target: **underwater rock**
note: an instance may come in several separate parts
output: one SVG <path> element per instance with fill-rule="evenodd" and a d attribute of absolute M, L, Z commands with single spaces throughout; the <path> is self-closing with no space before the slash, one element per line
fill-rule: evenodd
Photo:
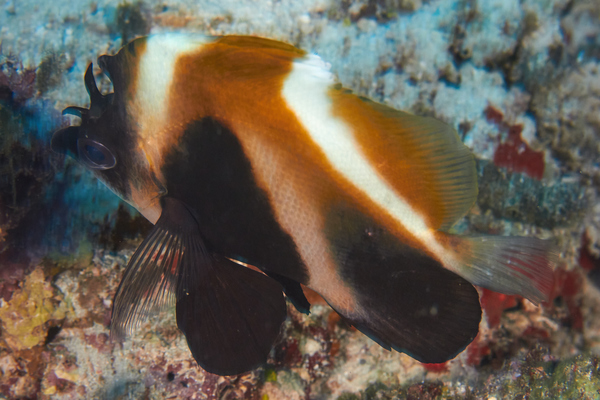
<path fill-rule="evenodd" d="M 496 218 L 529 224 L 549 229 L 564 226 L 574 226 L 581 223 L 588 211 L 590 205 L 585 186 L 576 181 L 557 182 L 549 185 L 521 173 L 510 172 L 503 168 L 499 168 L 495 163 L 479 159 L 477 165 L 479 181 L 479 191 L 477 203 L 483 212 L 490 210 Z"/>

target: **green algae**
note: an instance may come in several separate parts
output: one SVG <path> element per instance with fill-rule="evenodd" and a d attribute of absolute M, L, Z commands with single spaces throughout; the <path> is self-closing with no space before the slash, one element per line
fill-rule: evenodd
<path fill-rule="evenodd" d="M 61 83 L 66 66 L 66 54 L 60 51 L 54 50 L 50 50 L 46 54 L 37 68 L 36 85 L 39 94 L 43 95 L 53 88 L 57 87 Z"/>
<path fill-rule="evenodd" d="M 363 391 L 358 393 L 352 393 L 346 392 L 337 397 L 336 400 L 394 400 L 398 399 L 417 400 L 451 399 L 456 398 L 444 387 L 442 382 L 438 381 L 414 383 L 410 383 L 403 385 L 392 385 L 388 386 L 383 383 L 378 381 L 371 384 Z"/>
<path fill-rule="evenodd" d="M 64 253 L 57 249 L 52 249 L 45 255 L 43 264 L 46 266 L 46 272 L 51 276 L 55 276 L 66 270 L 79 266 L 89 265 L 92 261 L 94 253 L 94 243 L 88 238 L 82 238 L 78 244 L 77 248 L 72 253 Z"/>
<path fill-rule="evenodd" d="M 270 368 L 265 370 L 264 377 L 265 382 L 277 382 L 277 372 L 273 369 Z"/>
<path fill-rule="evenodd" d="M 381 382 L 374 382 L 363 391 L 356 393 L 344 392 L 335 400 L 410 399 L 428 400 L 441 399 L 491 399 L 545 399 L 570 400 L 575 399 L 588 400 L 600 398 L 600 358 L 594 355 L 586 354 L 558 362 L 544 360 L 540 353 L 534 352 L 523 360 L 513 362 L 494 372 L 490 375 L 482 373 L 477 382 L 472 382 L 470 386 L 456 387 L 448 382 L 436 381 L 387 386 Z"/>
<path fill-rule="evenodd" d="M 524 399 L 528 398 L 535 399 L 547 398 L 558 399 L 596 399 L 600 394 L 600 361 L 597 356 L 581 355 L 574 358 L 559 362 L 556 366 L 548 362 L 523 368 L 522 372 L 516 379 L 506 380 L 501 394 L 503 398 Z"/>
<path fill-rule="evenodd" d="M 505 365 L 502 369 L 495 371 L 492 375 L 482 374 L 477 383 L 472 381 L 472 385 L 461 390 L 448 382 L 437 381 L 387 386 L 380 382 L 374 382 L 363 391 L 356 393 L 344 392 L 336 400 L 407 399 L 464 399 L 477 398 L 516 399 L 520 400 L 531 399 L 545 399 L 568 400 L 576 399 L 587 400 L 600 398 L 600 358 L 594 355 L 586 354 L 558 362 L 552 361 L 545 361 L 538 353 L 530 355 L 524 360 Z"/>
<path fill-rule="evenodd" d="M 337 399 L 335 400 L 360 400 L 360 398 L 358 395 L 346 392 L 337 397 Z"/>

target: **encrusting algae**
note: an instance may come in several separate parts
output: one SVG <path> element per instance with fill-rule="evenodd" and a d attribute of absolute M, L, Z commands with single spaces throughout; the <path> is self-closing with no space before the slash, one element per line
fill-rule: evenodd
<path fill-rule="evenodd" d="M 49 329 L 47 322 L 53 320 L 63 320 L 66 316 L 67 310 L 64 302 L 57 302 L 57 296 L 49 283 L 45 281 L 44 273 L 40 267 L 27 276 L 20 290 L 14 293 L 11 300 L 6 302 L 0 299 L 0 321 L 2 319 L 3 337 L 9 347 L 16 351 L 27 349 L 43 343 L 46 338 Z"/>

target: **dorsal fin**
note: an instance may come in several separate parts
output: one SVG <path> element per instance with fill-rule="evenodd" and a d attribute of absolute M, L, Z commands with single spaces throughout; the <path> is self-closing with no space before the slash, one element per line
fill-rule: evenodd
<path fill-rule="evenodd" d="M 477 192 L 477 183 L 474 157 L 470 151 L 461 141 L 456 131 L 446 124 L 436 119 L 416 116 L 396 110 L 381 104 L 356 96 L 345 90 L 332 87 L 330 93 L 333 103 L 332 111 L 334 115 L 342 117 L 350 126 L 359 127 L 354 131 L 362 151 L 385 180 L 410 204 L 422 213 L 431 228 L 445 230 L 449 228 L 466 213 L 476 200 Z"/>
<path fill-rule="evenodd" d="M 291 45 L 286 43 L 265 38 L 250 36 L 228 35 L 230 36 L 224 36 L 215 41 L 216 44 L 227 45 L 235 47 L 252 49 L 275 50 L 287 55 L 290 57 L 300 57 L 305 56 L 306 52 Z"/>

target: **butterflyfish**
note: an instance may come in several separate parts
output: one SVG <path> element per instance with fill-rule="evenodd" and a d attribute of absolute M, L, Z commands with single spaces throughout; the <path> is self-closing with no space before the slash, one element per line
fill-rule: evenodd
<path fill-rule="evenodd" d="M 90 97 L 90 108 L 68 107 L 63 112 L 81 118 L 81 124 L 57 130 L 52 137 L 53 150 L 72 156 L 155 225 L 129 261 L 113 302 L 111 334 L 118 338 L 132 333 L 146 317 L 158 310 L 175 307 L 176 320 L 197 363 L 207 371 L 222 375 L 241 374 L 265 363 L 286 317 L 286 296 L 299 311 L 308 313 L 310 306 L 303 292 L 303 285 L 319 293 L 341 317 L 383 347 L 405 353 L 424 363 L 441 363 L 458 355 L 477 335 L 482 314 L 477 286 L 524 297 L 537 304 L 545 299 L 552 288 L 553 254 L 548 241 L 530 237 L 463 236 L 447 233 L 454 223 L 465 215 L 475 202 L 478 190 L 474 156 L 451 127 L 435 119 L 412 115 L 356 95 L 336 82 L 326 62 L 291 45 L 258 37 L 238 36 L 213 37 L 165 33 L 133 40 L 112 56 L 100 56 L 98 66 L 112 81 L 114 93 L 102 94 L 96 84 L 91 63 L 83 78 Z"/>

